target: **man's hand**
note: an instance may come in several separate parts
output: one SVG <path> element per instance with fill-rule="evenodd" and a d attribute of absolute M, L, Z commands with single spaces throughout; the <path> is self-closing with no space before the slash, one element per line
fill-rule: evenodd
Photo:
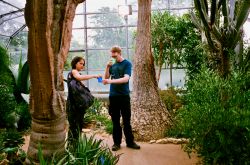
<path fill-rule="evenodd" d="M 115 62 L 115 59 L 110 59 L 107 64 L 107 67 L 111 67 Z"/>
<path fill-rule="evenodd" d="M 103 79 L 102 83 L 105 85 L 108 84 L 110 84 L 112 80 L 108 79 Z"/>

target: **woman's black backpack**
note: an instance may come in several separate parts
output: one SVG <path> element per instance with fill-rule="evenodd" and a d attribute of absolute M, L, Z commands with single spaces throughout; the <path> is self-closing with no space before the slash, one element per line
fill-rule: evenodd
<path fill-rule="evenodd" d="M 75 105 L 74 106 L 80 109 L 88 109 L 92 104 L 93 106 L 94 101 L 94 97 L 90 92 L 90 90 L 86 87 L 79 81 L 74 78 L 72 73 L 71 71 L 68 75 L 67 79 L 68 91 L 68 99 L 72 100 Z"/>

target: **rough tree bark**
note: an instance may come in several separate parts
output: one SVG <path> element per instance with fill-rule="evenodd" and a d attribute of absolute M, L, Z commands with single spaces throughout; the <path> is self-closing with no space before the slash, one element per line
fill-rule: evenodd
<path fill-rule="evenodd" d="M 56 152 L 63 152 L 64 148 L 66 132 L 66 126 L 65 103 L 64 96 L 63 73 L 64 64 L 66 60 L 68 51 L 70 46 L 70 42 L 72 33 L 72 22 L 74 18 L 77 5 L 85 0 L 27 0 L 25 8 L 25 17 L 26 23 L 29 29 L 28 36 L 28 60 L 30 68 L 30 78 L 31 82 L 30 99 L 30 110 L 32 117 L 32 127 L 30 141 L 28 149 L 28 157 L 32 159 L 33 161 L 38 162 L 38 144 L 41 144 L 42 151 L 45 158 L 51 158 L 51 155 Z M 25 161 L 29 164 L 29 159 Z"/>
<path fill-rule="evenodd" d="M 165 106 L 162 102 L 159 96 L 155 70 L 154 65 L 154 60 L 152 55 L 151 46 L 151 34 L 150 30 L 151 8 L 151 0 L 138 0 L 138 21 L 136 43 L 135 55 L 133 61 L 134 61 L 133 80 L 133 91 L 131 104 L 132 106 L 132 122 L 134 134 L 137 140 L 146 141 L 153 139 L 163 138 L 164 134 L 164 131 L 170 126 L 171 122 L 170 115 L 167 110 Z"/>

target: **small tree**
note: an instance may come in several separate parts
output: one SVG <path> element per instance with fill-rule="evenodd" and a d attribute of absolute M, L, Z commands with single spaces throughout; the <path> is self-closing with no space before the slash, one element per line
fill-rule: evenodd
<path fill-rule="evenodd" d="M 190 78 L 193 74 L 198 72 L 200 68 L 203 61 L 203 52 L 201 46 L 201 36 L 199 32 L 195 27 L 190 18 L 190 14 L 183 15 L 182 17 L 172 15 L 168 12 L 158 12 L 153 14 L 151 24 L 152 32 L 151 30 L 152 38 L 152 45 L 154 58 L 159 67 L 158 74 L 157 78 L 159 82 L 162 65 L 166 62 L 167 60 L 171 67 L 173 63 L 183 66 L 187 68 L 187 73 Z"/>
<path fill-rule="evenodd" d="M 157 82 L 159 83 L 162 65 L 164 64 L 167 59 L 171 65 L 173 62 L 173 57 L 174 53 L 172 49 L 171 50 L 173 43 L 174 38 L 172 34 L 174 32 L 176 25 L 176 21 L 174 16 L 172 16 L 167 12 L 157 12 L 152 16 L 151 25 L 152 43 L 153 53 L 155 60 L 155 61 L 159 68 L 157 76 Z"/>

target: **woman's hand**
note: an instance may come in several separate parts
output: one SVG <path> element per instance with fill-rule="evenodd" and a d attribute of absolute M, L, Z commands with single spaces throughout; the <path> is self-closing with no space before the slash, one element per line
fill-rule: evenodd
<path fill-rule="evenodd" d="M 100 74 L 96 74 L 98 75 L 94 75 L 94 78 L 98 78 L 103 76 Z"/>

